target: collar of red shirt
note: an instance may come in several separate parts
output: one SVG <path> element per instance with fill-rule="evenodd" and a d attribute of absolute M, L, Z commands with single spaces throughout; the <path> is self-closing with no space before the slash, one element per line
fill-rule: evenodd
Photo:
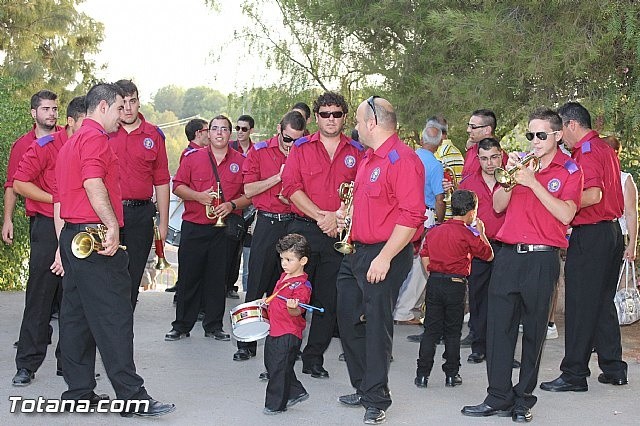
<path fill-rule="evenodd" d="M 99 123 L 92 119 L 88 117 L 84 119 L 82 123 L 82 127 L 86 126 L 98 130 L 102 133 L 106 135 L 107 134 L 104 129 Z"/>
<path fill-rule="evenodd" d="M 319 142 L 320 140 L 320 132 L 318 131 L 313 134 L 307 137 L 308 141 L 311 142 Z M 340 135 L 340 139 L 339 146 L 346 145 L 344 144 L 349 144 L 351 140 L 347 136 L 342 133 Z"/>
<path fill-rule="evenodd" d="M 279 140 L 278 136 L 280 135 L 275 135 L 267 141 L 267 147 L 272 148 L 279 148 Z"/>
<path fill-rule="evenodd" d="M 572 149 L 572 153 L 580 149 L 582 145 L 586 142 L 599 136 L 597 132 L 593 130 L 591 130 L 582 138 L 576 144 Z"/>
<path fill-rule="evenodd" d="M 397 133 L 392 134 L 380 147 L 373 151 L 374 155 L 382 158 L 386 157 L 389 153 L 400 140 Z"/>

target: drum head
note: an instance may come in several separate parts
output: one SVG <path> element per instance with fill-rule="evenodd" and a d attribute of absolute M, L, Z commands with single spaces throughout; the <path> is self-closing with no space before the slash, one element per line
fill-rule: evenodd
<path fill-rule="evenodd" d="M 238 325 L 231 331 L 236 339 L 237 340 L 243 342 L 249 342 L 258 340 L 265 337 L 269 334 L 270 324 L 264 321 L 253 321 L 255 322 L 246 323 Z"/>
<path fill-rule="evenodd" d="M 166 239 L 166 243 L 176 246 L 180 246 L 180 236 L 182 220 L 182 216 L 184 212 L 184 202 L 180 199 L 176 197 L 170 200 L 169 213 L 169 217 L 168 230 Z"/>

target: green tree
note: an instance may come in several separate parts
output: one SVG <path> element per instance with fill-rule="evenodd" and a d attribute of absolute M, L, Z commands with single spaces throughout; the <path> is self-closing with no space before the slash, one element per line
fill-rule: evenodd
<path fill-rule="evenodd" d="M 146 120 L 160 127 L 165 136 L 165 141 L 169 165 L 170 174 L 174 175 L 178 167 L 180 155 L 187 145 L 186 136 L 184 132 L 184 128 L 188 120 L 179 120 L 174 111 L 166 111 L 160 112 L 155 110 L 152 104 L 146 104 L 141 106 L 141 111 L 144 115 Z"/>
<path fill-rule="evenodd" d="M 187 89 L 184 94 L 182 112 L 182 118 L 197 116 L 201 116 L 208 120 L 218 114 L 223 112 L 227 104 L 227 99 L 223 94 L 216 90 L 203 86 L 196 87 Z"/>
<path fill-rule="evenodd" d="M 155 110 L 159 112 L 171 111 L 179 118 L 187 117 L 182 115 L 182 111 L 184 103 L 185 89 L 174 85 L 169 85 L 159 89 L 153 97 L 153 103 Z"/>

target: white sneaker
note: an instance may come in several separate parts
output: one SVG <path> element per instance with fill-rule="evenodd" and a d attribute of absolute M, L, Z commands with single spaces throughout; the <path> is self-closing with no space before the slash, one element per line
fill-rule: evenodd
<path fill-rule="evenodd" d="M 548 326 L 546 337 L 546 339 L 555 339 L 559 337 L 556 325 L 555 324 L 552 326 Z"/>

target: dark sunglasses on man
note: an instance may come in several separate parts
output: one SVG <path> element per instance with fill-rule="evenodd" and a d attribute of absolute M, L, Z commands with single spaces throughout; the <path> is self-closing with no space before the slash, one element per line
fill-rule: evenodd
<path fill-rule="evenodd" d="M 558 131 L 554 131 L 552 132 L 538 132 L 532 133 L 534 132 L 529 132 L 525 133 L 525 136 L 527 140 L 532 141 L 534 138 L 534 136 L 543 141 L 547 139 L 548 135 L 554 134 L 560 132 Z"/>
<path fill-rule="evenodd" d="M 323 112 L 318 112 L 318 115 L 322 118 L 327 119 L 332 116 L 337 119 L 342 118 L 345 112 L 341 111 L 321 111 Z"/>
<path fill-rule="evenodd" d="M 247 132 L 251 129 L 248 127 L 240 126 L 236 125 L 235 128 L 235 129 L 238 133 L 239 131 L 246 132 Z"/>

